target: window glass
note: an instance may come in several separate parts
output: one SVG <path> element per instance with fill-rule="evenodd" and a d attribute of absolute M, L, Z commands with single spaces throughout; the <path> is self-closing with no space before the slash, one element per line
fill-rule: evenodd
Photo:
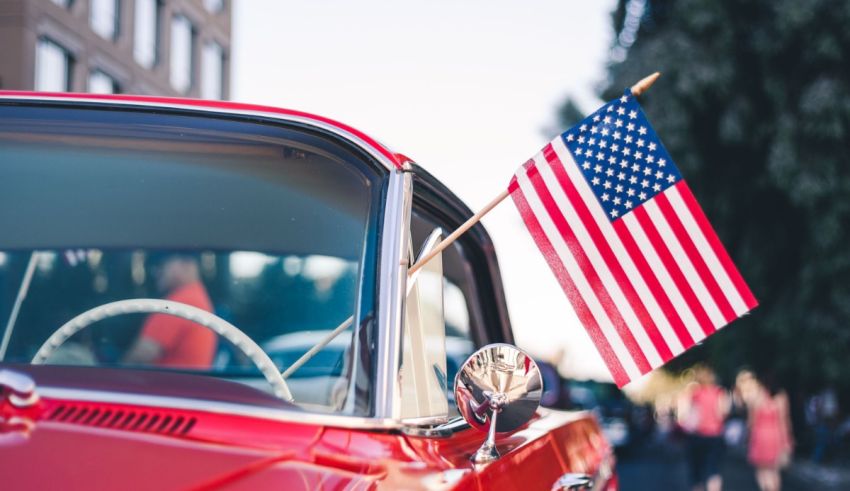
<path fill-rule="evenodd" d="M 160 5 L 159 0 L 135 0 L 134 53 L 134 57 L 137 62 L 144 67 L 151 68 L 156 64 L 158 56 L 159 23 Z"/>
<path fill-rule="evenodd" d="M 443 293 L 443 312 L 445 323 L 446 379 L 446 389 L 449 401 L 450 415 L 457 415 L 454 399 L 454 379 L 460 366 L 474 351 L 476 346 L 472 334 L 472 317 L 470 307 L 474 297 L 472 293 L 472 270 L 464 255 L 460 242 L 455 242 L 443 251 L 441 258 Z M 412 220 L 413 242 L 416 246 L 421 246 L 426 236 L 438 226 L 437 222 L 426 215 L 414 209 Z M 452 230 L 443 225 L 443 230 Z"/>
<path fill-rule="evenodd" d="M 89 74 L 88 83 L 88 92 L 93 93 L 106 94 L 119 93 L 117 81 L 102 71 L 98 70 L 94 70 Z"/>
<path fill-rule="evenodd" d="M 72 4 L 72 0 L 52 0 L 53 3 L 60 6 L 65 8 L 69 8 Z"/>
<path fill-rule="evenodd" d="M 447 388 L 450 399 L 454 401 L 454 379 L 461 365 L 475 350 L 475 345 L 471 332 L 469 304 L 472 300 L 468 292 L 461 288 L 458 283 L 468 286 L 467 281 L 459 280 L 455 275 L 457 271 L 448 268 L 456 268 L 458 263 L 462 258 L 458 247 L 448 247 L 444 252 L 444 308 L 446 328 L 447 378 Z"/>
<path fill-rule="evenodd" d="M 402 356 L 399 374 L 401 390 L 401 418 L 445 417 L 448 413 L 445 325 L 443 315 L 443 289 L 441 256 L 439 253 L 408 279 L 408 292 L 405 305 L 405 319 L 402 336 Z M 437 230 L 431 235 L 419 257 L 433 249 L 442 237 L 441 231 Z"/>
<path fill-rule="evenodd" d="M 202 73 L 201 80 L 201 97 L 205 99 L 223 99 L 223 48 L 217 42 L 207 42 L 203 46 L 201 68 Z"/>
<path fill-rule="evenodd" d="M 193 53 L 193 46 L 194 36 L 192 24 L 187 18 L 181 15 L 173 16 L 171 27 L 170 78 L 171 85 L 177 90 L 181 92 L 186 92 L 192 87 Z"/>
<path fill-rule="evenodd" d="M 211 13 L 217 13 L 223 10 L 224 6 L 224 0 L 204 0 L 204 5 L 207 10 Z"/>
<path fill-rule="evenodd" d="M 36 51 L 35 70 L 35 90 L 42 91 L 62 92 L 70 90 L 71 75 L 70 77 L 71 61 L 69 53 L 62 47 L 50 40 L 43 38 L 39 40 Z"/>
<path fill-rule="evenodd" d="M 373 370 L 368 366 L 374 321 L 377 221 L 383 178 L 358 156 L 328 140 L 290 128 L 218 118 L 116 110 L 57 109 L 0 105 L 0 211 L 0 230 L 13 231 L 0 236 L 0 340 L 7 339 L 0 362 L 29 363 L 51 334 L 71 319 L 91 309 L 118 300 L 157 298 L 187 304 L 221 317 L 254 340 L 282 373 L 317 345 L 327 345 L 286 378 L 296 403 L 313 411 L 368 415 Z M 51 364 L 119 368 L 97 372 L 97 379 L 133 369 L 134 377 L 145 377 L 145 373 L 215 380 L 266 395 L 271 390 L 245 351 L 201 326 L 170 316 L 125 311 L 98 321 L 69 338 L 46 360 Z M 229 394 L 228 386 L 214 391 L 220 398 Z M 182 390 L 178 378 L 168 391 Z M 151 383 L 147 390 L 156 393 L 159 385 Z M 195 381 L 184 389 L 197 390 Z"/>
<path fill-rule="evenodd" d="M 90 23 L 92 30 L 102 37 L 111 40 L 116 39 L 118 27 L 119 0 L 90 0 Z"/>

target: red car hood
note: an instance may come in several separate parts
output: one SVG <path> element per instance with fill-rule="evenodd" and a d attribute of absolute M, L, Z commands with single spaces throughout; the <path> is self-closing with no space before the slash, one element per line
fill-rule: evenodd
<path fill-rule="evenodd" d="M 89 427 L 59 422 L 44 421 L 36 424 L 30 432 L 10 431 L 0 437 L 0 475 L 4 475 L 5 489 L 188 489 L 218 485 L 258 471 L 277 460 L 288 458 L 284 452 L 254 450 L 148 434 Z"/>
<path fill-rule="evenodd" d="M 377 450 L 378 459 L 366 459 L 350 446 L 360 438 L 349 431 L 293 425 L 287 433 L 285 424 L 272 433 L 281 436 L 276 444 L 270 445 L 272 438 L 258 436 L 256 446 L 88 426 L 70 422 L 40 421 L 28 428 L 0 427 L 0 471 L 4 490 L 31 489 L 120 489 L 124 490 L 255 489 L 371 489 L 388 477 L 390 467 L 410 467 L 414 474 L 425 470 L 402 455 L 389 455 L 403 442 L 392 434 L 370 435 L 369 441 L 358 441 L 359 446 L 371 447 L 370 452 Z M 233 429 L 220 428 L 218 438 L 233 436 L 238 430 L 240 421 L 234 421 Z"/>
<path fill-rule="evenodd" d="M 194 410 L 163 406 L 139 405 L 91 400 L 67 400 L 62 394 L 81 390 L 91 394 L 114 394 L 107 399 L 122 400 L 109 384 L 121 385 L 125 399 L 140 396 L 144 387 L 156 386 L 160 392 L 202 390 L 212 397 L 219 391 L 272 415 L 279 409 L 294 408 L 276 399 L 265 400 L 266 395 L 253 393 L 241 384 L 170 374 L 62 367 L 62 374 L 47 367 L 15 367 L 35 377 L 44 396 L 36 409 L 17 411 L 0 399 L 0 489 L 160 489 L 299 489 L 368 489 L 401 468 L 417 473 L 420 463 L 403 436 L 383 431 L 358 431 L 301 423 L 298 413 L 289 412 L 290 421 L 233 414 L 225 402 L 209 401 L 210 410 Z M 70 380 L 84 380 L 90 387 L 69 388 Z M 181 386 L 190 381 L 194 389 Z"/>

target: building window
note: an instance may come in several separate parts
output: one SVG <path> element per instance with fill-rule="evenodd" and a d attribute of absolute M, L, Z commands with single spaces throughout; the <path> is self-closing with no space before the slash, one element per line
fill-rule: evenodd
<path fill-rule="evenodd" d="M 221 12 L 224 8 L 224 4 L 225 0 L 204 0 L 203 4 L 208 12 L 215 14 Z"/>
<path fill-rule="evenodd" d="M 173 17 L 171 26 L 170 73 L 170 81 L 172 86 L 177 90 L 181 92 L 186 92 L 192 87 L 193 55 L 193 41 L 194 35 L 192 25 L 188 19 L 181 15 Z"/>
<path fill-rule="evenodd" d="M 159 24 L 160 14 L 160 0 L 135 0 L 134 52 L 134 58 L 140 65 L 146 68 L 152 68 L 156 63 L 158 59 L 160 26 Z"/>
<path fill-rule="evenodd" d="M 35 89 L 39 91 L 49 91 L 56 92 L 69 91 L 71 86 L 71 71 L 72 61 L 70 53 L 65 49 L 51 40 L 43 38 L 38 41 L 36 53 L 35 68 Z"/>
<path fill-rule="evenodd" d="M 70 8 L 71 4 L 72 4 L 72 0 L 52 0 L 53 3 L 67 9 Z"/>
<path fill-rule="evenodd" d="M 119 87 L 116 80 L 102 71 L 98 70 L 94 70 L 90 72 L 88 80 L 88 92 L 100 94 L 111 94 L 119 92 Z"/>
<path fill-rule="evenodd" d="M 90 23 L 92 30 L 105 39 L 112 40 L 116 39 L 118 31 L 119 7 L 119 0 L 91 0 L 90 5 Z"/>
<path fill-rule="evenodd" d="M 223 89 L 224 76 L 223 78 L 224 54 L 223 49 L 217 42 L 206 42 L 203 48 L 201 64 L 201 97 L 207 99 L 220 99 L 224 98 Z"/>

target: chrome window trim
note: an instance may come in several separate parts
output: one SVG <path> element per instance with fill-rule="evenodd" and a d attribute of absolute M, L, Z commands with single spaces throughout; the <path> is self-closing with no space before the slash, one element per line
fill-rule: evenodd
<path fill-rule="evenodd" d="M 377 363 L 374 397 L 375 418 L 395 421 L 403 428 L 424 427 L 445 424 L 448 416 L 437 416 L 401 418 L 401 384 L 399 374 L 401 363 L 403 326 L 407 292 L 410 240 L 410 230 L 413 195 L 412 176 L 408 169 L 391 171 L 386 199 L 384 223 L 382 230 L 380 268 L 378 279 L 380 286 L 378 314 Z"/>
<path fill-rule="evenodd" d="M 447 438 L 461 431 L 472 428 L 462 417 L 454 417 L 441 424 L 425 426 L 421 425 L 416 426 L 406 425 L 400 429 L 403 433 L 411 436 L 425 438 Z"/>
<path fill-rule="evenodd" d="M 432 437 L 443 436 L 445 431 L 460 431 L 467 428 L 454 419 L 444 427 L 437 427 L 442 431 L 432 434 L 424 433 L 416 433 L 415 428 L 434 426 L 433 418 L 413 419 L 402 421 L 397 419 L 336 415 L 305 411 L 258 407 L 245 404 L 168 396 L 134 394 L 86 389 L 74 389 L 46 386 L 39 386 L 36 391 L 42 399 L 91 403 L 119 404 L 162 409 L 189 410 L 217 414 L 248 417 L 281 422 L 351 429 L 384 430 L 400 430 L 413 434 Z"/>
<path fill-rule="evenodd" d="M 378 280 L 380 285 L 378 313 L 377 362 L 374 398 L 374 417 L 381 419 L 399 420 L 401 407 L 400 401 L 401 391 L 399 380 L 399 372 L 401 352 L 401 332 L 406 293 L 410 220 L 412 203 L 412 179 L 410 173 L 400 170 L 395 170 L 390 173 L 382 232 L 380 267 Z"/>

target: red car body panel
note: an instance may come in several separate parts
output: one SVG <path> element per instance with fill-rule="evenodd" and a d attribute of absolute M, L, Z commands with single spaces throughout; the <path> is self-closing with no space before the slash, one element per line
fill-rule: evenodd
<path fill-rule="evenodd" d="M 595 475 L 611 471 L 611 450 L 588 414 L 543 410 L 521 430 L 496 439 L 502 458 L 488 465 L 474 466 L 468 458 L 481 444 L 484 434 L 470 427 L 446 437 L 415 437 L 392 431 L 353 430 L 213 413 L 126 405 L 45 399 L 37 408 L 20 415 L 7 406 L 2 409 L 3 419 L 18 424 L 0 424 L 0 474 L 11 489 L 274 489 L 285 483 L 287 489 L 470 489 L 547 489 L 566 471 Z M 162 432 L 164 417 L 171 418 L 166 426 L 173 425 L 178 418 L 195 422 L 184 434 Z M 139 423 L 140 414 L 148 414 L 148 419 Z M 132 414 L 129 425 L 121 423 Z"/>
<path fill-rule="evenodd" d="M 467 427 L 444 436 L 413 436 L 397 430 L 343 428 L 224 413 L 44 397 L 37 407 L 24 411 L 11 407 L 0 393 L 0 479 L 3 489 L 288 489 L 448 489 L 465 490 L 506 489 L 548 489 L 566 471 L 599 476 L 599 489 L 616 489 L 612 449 L 603 438 L 596 420 L 587 413 L 570 413 L 540 409 L 534 419 L 516 432 L 496 437 L 501 458 L 489 464 L 475 465 L 469 459 L 486 437 L 483 432 Z M 307 113 L 253 104 L 141 96 L 0 91 L 0 99 L 91 101 L 168 106 L 240 113 L 259 112 L 303 119 L 334 127 L 351 135 L 401 169 L 409 159 L 394 152 L 358 130 L 333 120 Z"/>

